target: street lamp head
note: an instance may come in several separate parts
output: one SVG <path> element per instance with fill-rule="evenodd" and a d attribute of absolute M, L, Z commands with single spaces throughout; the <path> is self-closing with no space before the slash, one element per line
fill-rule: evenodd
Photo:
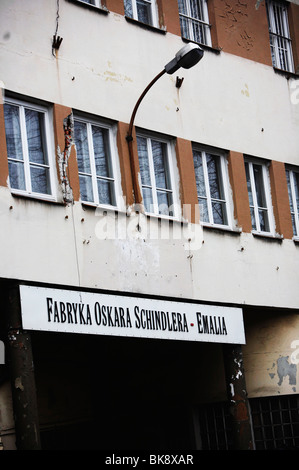
<path fill-rule="evenodd" d="M 176 53 L 175 58 L 167 64 L 165 65 L 165 69 L 166 73 L 171 74 L 175 72 L 181 67 L 188 69 L 196 65 L 203 56 L 204 52 L 198 45 L 192 43 L 188 43 Z"/>

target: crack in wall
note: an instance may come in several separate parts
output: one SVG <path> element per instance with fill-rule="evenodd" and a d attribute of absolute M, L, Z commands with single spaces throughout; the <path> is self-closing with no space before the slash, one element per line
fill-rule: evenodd
<path fill-rule="evenodd" d="M 65 146 L 62 153 L 58 144 L 57 148 L 58 164 L 60 176 L 62 191 L 63 195 L 63 199 L 65 203 L 73 203 L 73 193 L 70 184 L 67 172 L 68 162 L 70 155 L 72 146 L 74 145 L 74 124 L 73 115 L 71 114 L 64 119 L 63 123 L 65 142 Z"/>

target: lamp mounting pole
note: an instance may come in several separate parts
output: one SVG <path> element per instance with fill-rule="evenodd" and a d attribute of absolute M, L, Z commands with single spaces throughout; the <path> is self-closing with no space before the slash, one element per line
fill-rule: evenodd
<path fill-rule="evenodd" d="M 141 195 L 135 168 L 133 149 L 133 138 L 132 136 L 134 120 L 138 109 L 144 97 L 151 88 L 165 73 L 172 74 L 181 67 L 188 69 L 194 66 L 203 56 L 203 50 L 195 44 L 189 43 L 179 50 L 175 56 L 164 68 L 148 85 L 140 96 L 134 107 L 131 117 L 128 132 L 126 139 L 128 144 L 130 161 L 133 183 L 133 190 L 134 200 L 137 204 L 141 203 Z"/>
<path fill-rule="evenodd" d="M 159 78 L 163 76 L 167 72 L 164 68 L 148 85 L 140 96 L 133 110 L 126 139 L 128 143 L 129 152 L 131 169 L 132 174 L 133 186 L 134 199 L 137 204 L 141 202 L 140 191 L 138 184 L 135 166 L 133 159 L 134 159 L 133 148 L 133 139 L 132 135 L 133 127 L 134 120 L 138 109 L 143 99 L 152 86 L 157 82 Z"/>

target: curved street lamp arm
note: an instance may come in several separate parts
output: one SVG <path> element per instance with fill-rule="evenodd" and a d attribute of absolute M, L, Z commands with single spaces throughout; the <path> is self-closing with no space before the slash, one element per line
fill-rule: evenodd
<path fill-rule="evenodd" d="M 136 104 L 133 110 L 130 122 L 129 127 L 128 133 L 126 138 L 128 142 L 132 140 L 132 133 L 134 120 L 139 106 L 144 97 L 150 89 L 156 82 L 156 81 L 167 72 L 164 68 L 148 85 L 143 92 L 136 103 Z"/>
<path fill-rule="evenodd" d="M 134 158 L 133 151 L 133 136 L 132 138 L 133 126 L 134 120 L 139 106 L 144 97 L 150 89 L 156 82 L 156 81 L 167 72 L 164 68 L 148 85 L 140 96 L 133 110 L 130 121 L 128 133 L 126 139 L 128 144 L 129 152 L 130 163 L 132 176 L 133 188 L 133 194 L 135 203 L 139 204 L 142 198 L 140 193 L 140 189 L 138 184 L 138 180 L 135 168 Z"/>

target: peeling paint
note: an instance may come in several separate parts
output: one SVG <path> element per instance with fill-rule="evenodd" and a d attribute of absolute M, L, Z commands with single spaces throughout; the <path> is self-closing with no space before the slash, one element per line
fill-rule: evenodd
<path fill-rule="evenodd" d="M 74 130 L 74 126 L 73 115 L 71 114 L 65 118 L 63 123 L 65 140 L 65 147 L 62 153 L 58 145 L 57 148 L 58 164 L 60 175 L 63 197 L 64 203 L 73 203 L 73 193 L 69 181 L 67 173 L 68 160 L 70 156 L 72 145 L 74 145 L 74 140 L 73 136 Z"/>
<path fill-rule="evenodd" d="M 296 385 L 296 381 L 297 367 L 295 364 L 290 364 L 288 360 L 290 356 L 284 356 L 286 357 L 282 357 L 278 358 L 277 363 L 277 371 L 279 378 L 278 386 L 282 385 L 282 383 L 285 377 L 289 376 L 289 384 L 292 385 Z"/>
<path fill-rule="evenodd" d="M 234 385 L 231 383 L 229 384 L 230 386 L 231 397 L 234 397 L 235 394 L 234 389 Z M 235 400 L 230 400 L 233 401 Z"/>
<path fill-rule="evenodd" d="M 107 70 L 102 73 L 100 73 L 97 75 L 106 80 L 104 81 L 111 81 L 119 83 L 128 82 L 133 82 L 132 78 L 126 75 L 124 75 L 114 72 L 110 70 Z M 111 64 L 109 61 L 108 64 L 109 68 L 111 68 Z"/>

